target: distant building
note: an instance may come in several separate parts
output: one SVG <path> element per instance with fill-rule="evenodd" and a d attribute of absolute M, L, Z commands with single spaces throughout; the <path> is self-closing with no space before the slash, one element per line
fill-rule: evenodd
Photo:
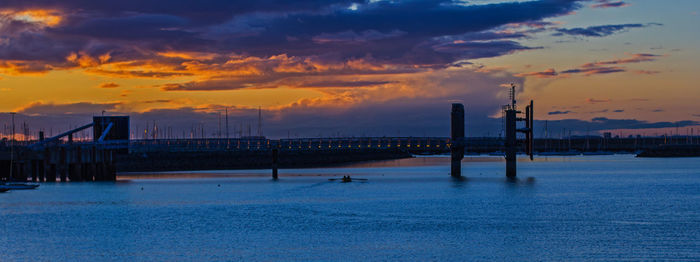
<path fill-rule="evenodd" d="M 94 116 L 93 119 L 94 126 L 93 127 L 93 136 L 95 141 L 97 141 L 105 130 L 109 127 L 110 123 L 112 125 L 109 131 L 104 138 L 105 141 L 114 140 L 129 140 L 130 130 L 129 116 Z"/>
<path fill-rule="evenodd" d="M 101 143 L 105 143 L 109 148 L 114 149 L 119 153 L 128 153 L 130 134 L 130 120 L 129 116 L 93 116 L 93 141 Z M 98 140 L 109 127 L 109 131 L 105 135 L 102 142 Z"/>

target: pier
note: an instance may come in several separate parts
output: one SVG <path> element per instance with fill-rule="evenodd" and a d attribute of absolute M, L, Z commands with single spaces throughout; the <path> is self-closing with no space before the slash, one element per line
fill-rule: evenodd
<path fill-rule="evenodd" d="M 278 179 L 278 168 L 303 168 L 335 165 L 355 162 L 407 158 L 416 155 L 451 155 L 451 177 L 461 177 L 461 162 L 465 155 L 501 152 L 506 162 L 506 175 L 512 178 L 516 176 L 517 153 L 527 153 L 532 160 L 533 154 L 554 155 L 558 153 L 575 154 L 611 154 L 615 152 L 629 153 L 652 149 L 677 139 L 662 137 L 592 137 L 534 138 L 532 102 L 525 108 L 525 118 L 520 118 L 514 102 L 504 108 L 506 138 L 482 137 L 465 137 L 464 107 L 460 104 L 452 104 L 451 137 L 328 137 L 284 139 L 269 139 L 263 136 L 254 136 L 235 138 L 147 139 L 134 140 L 129 137 L 129 116 L 102 116 L 93 118 L 93 122 L 46 139 L 41 131 L 36 141 L 0 141 L 0 180 L 48 182 L 89 181 L 115 181 L 117 172 L 135 172 L 195 170 L 248 169 L 271 169 L 273 178 Z M 73 141 L 73 134 L 92 127 L 93 139 L 89 141 Z M 516 133 L 524 133 L 525 139 L 518 140 Z M 519 121 L 525 122 L 523 129 L 516 126 Z M 697 149 L 697 145 L 688 145 L 684 148 Z"/>

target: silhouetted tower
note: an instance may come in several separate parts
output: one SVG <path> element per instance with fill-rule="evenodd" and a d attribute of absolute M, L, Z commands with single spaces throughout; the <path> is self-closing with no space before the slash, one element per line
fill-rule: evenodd
<path fill-rule="evenodd" d="M 520 118 L 516 115 L 523 112 L 517 110 L 515 96 L 515 85 L 511 84 L 510 96 L 511 100 L 511 104 L 505 107 L 506 129 L 505 127 L 506 139 L 505 143 L 506 173 L 507 178 L 515 178 L 517 171 L 517 160 L 516 156 L 518 148 L 517 133 L 520 132 L 525 134 L 525 149 L 531 160 L 533 159 L 534 143 L 533 130 L 533 100 L 530 101 L 530 105 L 526 106 L 525 113 L 525 118 Z M 525 128 L 517 129 L 517 121 L 525 121 Z"/>
<path fill-rule="evenodd" d="M 464 156 L 465 149 L 465 131 L 464 118 L 465 114 L 463 105 L 459 103 L 452 103 L 451 120 L 451 177 L 461 177 L 461 162 Z"/>

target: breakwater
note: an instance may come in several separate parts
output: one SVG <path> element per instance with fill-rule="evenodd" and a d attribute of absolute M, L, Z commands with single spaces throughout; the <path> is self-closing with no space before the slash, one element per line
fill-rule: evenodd
<path fill-rule="evenodd" d="M 47 147 L 37 150 L 29 150 L 25 147 L 19 147 L 15 150 L 0 152 L 0 179 L 4 180 L 45 182 L 68 181 L 112 181 L 116 179 L 116 168 L 114 164 L 115 151 L 98 145 L 90 144 L 66 144 Z"/>

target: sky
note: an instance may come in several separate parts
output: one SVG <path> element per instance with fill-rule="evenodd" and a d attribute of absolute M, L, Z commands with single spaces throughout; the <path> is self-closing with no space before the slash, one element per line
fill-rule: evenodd
<path fill-rule="evenodd" d="M 448 136 L 450 103 L 459 102 L 466 106 L 467 136 L 498 136 L 501 132 L 500 107 L 508 102 L 506 85 L 517 85 L 517 97 L 520 104 L 535 100 L 535 136 L 543 137 L 545 124 L 550 137 L 565 134 L 596 134 L 607 131 L 624 136 L 635 134 L 653 135 L 700 132 L 700 87 L 700 34 L 698 30 L 700 2 L 693 0 L 656 1 L 652 0 L 425 1 L 343 0 L 313 1 L 263 0 L 259 1 L 189 0 L 154 1 L 148 0 L 97 1 L 83 0 L 3 0 L 0 4 L 0 119 L 3 135 L 9 134 L 10 112 L 16 112 L 17 131 L 34 136 L 40 129 L 52 134 L 90 122 L 92 115 L 130 115 L 133 137 L 140 138 L 158 126 L 162 136 L 185 137 L 225 136 L 227 115 L 229 136 L 257 134 L 258 109 L 263 115 L 262 133 L 272 138 L 323 136 Z"/>

